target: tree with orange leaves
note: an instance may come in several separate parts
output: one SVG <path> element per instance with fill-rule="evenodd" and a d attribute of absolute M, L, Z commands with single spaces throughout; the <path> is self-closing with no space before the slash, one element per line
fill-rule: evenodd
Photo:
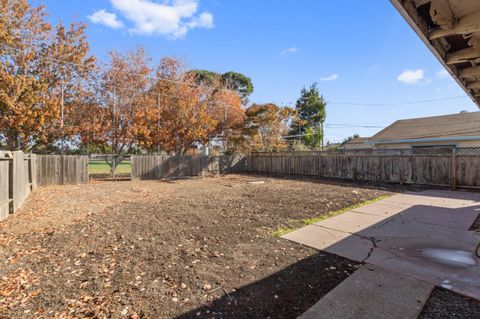
<path fill-rule="evenodd" d="M 151 80 L 149 76 L 152 70 L 148 65 L 150 59 L 142 48 L 136 51 L 123 54 L 116 52 L 109 52 L 110 61 L 101 74 L 96 96 L 88 103 L 84 103 L 82 111 L 77 110 L 77 118 L 84 118 L 79 120 L 81 124 L 79 130 L 80 134 L 81 146 L 95 145 L 103 153 L 112 155 L 105 158 L 111 169 L 112 176 L 114 176 L 116 167 L 124 160 L 124 155 L 130 153 L 150 136 L 149 120 L 157 119 L 157 112 L 153 111 L 152 104 L 152 97 L 149 93 Z M 96 114 L 92 118 L 86 114 Z"/>
<path fill-rule="evenodd" d="M 288 145 L 282 137 L 288 133 L 289 126 L 293 116 L 295 115 L 295 110 L 287 107 L 280 107 L 272 103 L 265 104 L 254 104 L 245 110 L 246 116 L 242 131 L 236 136 L 235 143 L 238 149 L 245 151 L 257 150 L 258 151 L 272 151 L 285 149 Z"/>
<path fill-rule="evenodd" d="M 113 153 L 112 161 L 106 161 L 111 167 L 112 176 L 115 172 L 115 168 L 123 159 L 125 154 L 129 154 L 135 149 L 150 152 L 161 151 L 172 154 L 184 154 L 188 148 L 196 144 L 205 144 L 219 132 L 232 128 L 243 122 L 243 112 L 239 96 L 234 92 L 212 86 L 196 83 L 195 76 L 186 71 L 182 63 L 174 58 L 162 58 L 154 76 L 149 64 L 150 60 L 142 48 L 136 51 L 123 54 L 114 52 L 110 54 L 110 61 L 101 75 L 101 84 L 98 89 L 99 93 L 90 102 L 84 101 L 82 110 L 77 114 L 95 114 L 95 118 L 89 118 L 80 125 L 80 134 L 81 146 L 94 145 L 103 153 Z"/>
<path fill-rule="evenodd" d="M 217 126 L 214 137 L 215 141 L 221 144 L 222 148 L 225 152 L 230 152 L 233 145 L 230 143 L 234 140 L 231 138 L 237 135 L 245 118 L 245 111 L 243 107 L 248 103 L 248 97 L 253 91 L 253 87 L 251 79 L 240 73 L 234 72 L 229 72 L 221 74 L 205 70 L 193 70 L 188 73 L 194 76 L 196 84 L 206 85 L 212 89 L 211 101 L 209 108 L 209 112 L 217 122 Z"/>
<path fill-rule="evenodd" d="M 71 112 L 88 83 L 88 79 L 94 68 L 94 58 L 88 55 L 89 48 L 84 34 L 85 26 L 81 24 L 73 24 L 67 29 L 61 23 L 54 28 L 45 20 L 46 13 L 43 6 L 33 7 L 25 0 L 12 1 L 0 0 L 0 137 L 6 141 L 8 149 L 34 150 L 43 145 L 51 145 L 76 133 L 72 126 L 67 130 L 61 121 L 62 109 L 62 94 L 64 102 L 63 113 Z"/>
<path fill-rule="evenodd" d="M 157 142 L 160 144 L 163 150 L 169 153 L 184 154 L 189 147 L 196 143 L 205 144 L 214 133 L 219 122 L 213 114 L 211 107 L 213 104 L 217 103 L 210 87 L 202 84 L 197 84 L 195 77 L 191 74 L 185 71 L 184 67 L 178 60 L 171 58 L 163 58 L 157 71 L 157 80 L 154 91 L 160 94 L 161 100 L 160 126 L 159 133 L 156 137 Z"/>
<path fill-rule="evenodd" d="M 240 97 L 237 92 L 229 90 L 221 89 L 212 94 L 212 102 L 209 111 L 212 116 L 217 122 L 217 126 L 215 132 L 215 136 L 220 143 L 223 143 L 222 148 L 225 152 L 230 152 L 230 149 L 234 147 L 232 137 L 236 136 L 238 131 L 240 131 L 245 119 L 245 111 L 242 106 Z"/>

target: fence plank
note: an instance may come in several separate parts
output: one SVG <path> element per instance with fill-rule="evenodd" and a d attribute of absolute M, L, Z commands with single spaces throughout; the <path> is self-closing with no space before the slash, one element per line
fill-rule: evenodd
<path fill-rule="evenodd" d="M 21 207 L 27 197 L 36 187 L 36 183 L 34 182 L 36 166 L 36 157 L 33 155 L 27 155 L 20 151 L 13 152 L 0 152 L 0 219 L 3 219 Z"/>
<path fill-rule="evenodd" d="M 175 177 L 200 176 L 214 174 L 240 173 L 246 171 L 247 160 L 245 156 L 237 155 L 239 156 L 184 156 L 141 155 L 139 156 L 132 156 L 132 165 L 131 176 L 132 180 L 153 179 L 159 179 Z"/>
<path fill-rule="evenodd" d="M 344 154 L 338 155 L 314 153 L 297 153 L 281 152 L 279 153 L 254 153 L 248 156 L 246 170 L 250 172 L 316 176 L 333 178 L 391 182 L 410 184 L 447 186 L 454 184 L 459 187 L 480 187 L 480 155 L 458 155 L 445 153 L 440 155 L 430 154 L 413 154 L 406 155 L 402 152 L 395 153 L 391 152 L 384 155 Z"/>
<path fill-rule="evenodd" d="M 30 157 L 29 170 L 31 178 L 31 187 L 32 191 L 36 189 L 37 187 L 37 166 L 38 164 L 37 159 L 37 155 L 35 154 L 31 154 Z"/>
<path fill-rule="evenodd" d="M 15 151 L 13 154 L 13 162 L 12 160 L 13 169 L 12 184 L 11 182 L 12 188 L 13 211 L 16 211 L 21 205 L 24 201 L 26 197 L 25 188 L 25 171 L 24 167 L 25 165 L 23 152 L 19 151 Z"/>
<path fill-rule="evenodd" d="M 47 185 L 79 184 L 86 183 L 88 182 L 88 156 L 78 155 L 36 155 L 36 185 L 42 186 Z"/>
<path fill-rule="evenodd" d="M 9 173 L 11 162 L 11 160 L 4 158 L 2 153 L 2 158 L 0 158 L 0 220 L 8 216 L 10 212 L 10 206 L 9 185 Z"/>

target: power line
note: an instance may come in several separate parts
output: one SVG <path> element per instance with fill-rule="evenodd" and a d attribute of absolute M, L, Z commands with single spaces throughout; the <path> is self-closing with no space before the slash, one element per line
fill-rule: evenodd
<path fill-rule="evenodd" d="M 372 125 L 365 125 L 345 124 L 325 124 L 324 127 L 325 128 L 333 129 L 338 128 L 338 129 L 345 128 L 384 128 L 384 126 Z M 313 132 L 311 133 L 307 133 L 291 135 L 287 135 L 281 136 L 282 139 L 286 139 L 297 138 L 314 135 L 318 133 L 317 132 Z"/>
<path fill-rule="evenodd" d="M 391 102 L 379 103 L 367 103 L 347 102 L 328 100 L 325 102 L 328 104 L 339 105 L 362 106 L 398 106 L 411 105 L 427 103 L 446 101 L 453 100 L 469 98 L 468 96 L 464 95 L 460 95 L 458 96 L 454 96 L 435 99 L 429 99 L 409 101 L 392 103 Z M 281 105 L 291 105 L 295 103 L 291 102 L 289 103 L 278 103 Z"/>
<path fill-rule="evenodd" d="M 393 103 L 363 103 L 347 102 L 327 101 L 327 104 L 345 105 L 360 106 L 397 106 L 410 105 L 428 103 L 443 101 L 454 100 L 459 99 L 470 98 L 467 96 L 462 96 L 457 96 L 447 97 L 435 99 L 429 99 L 412 101 Z"/>
<path fill-rule="evenodd" d="M 464 94 L 460 96 L 454 96 L 435 99 L 427 99 L 393 103 L 389 102 L 383 103 L 367 103 L 347 102 L 327 100 L 327 104 L 341 105 L 362 106 L 395 106 L 412 105 L 419 104 L 453 100 L 459 99 L 470 98 Z M 149 79 L 153 80 L 169 82 L 174 83 L 179 83 L 193 87 L 199 87 L 210 88 L 216 91 L 221 91 L 225 92 L 239 94 L 236 91 L 228 89 L 220 88 L 212 86 L 200 84 L 188 84 L 181 80 L 176 80 L 163 77 L 155 76 L 148 75 L 131 72 L 126 71 L 125 74 L 137 76 L 142 76 Z M 77 64 L 73 63 L 69 61 L 64 61 L 59 59 L 48 57 L 42 57 L 47 61 L 55 62 L 61 64 L 73 66 L 76 68 L 85 68 L 87 67 Z M 6 44 L 0 44 L 1 47 L 7 48 L 13 51 L 24 53 L 17 48 L 11 46 Z M 290 105 L 294 103 L 282 103 L 285 105 Z M 131 83 L 140 82 L 140 80 Z"/>
<path fill-rule="evenodd" d="M 332 124 L 328 123 L 324 125 L 324 126 L 328 128 L 382 128 L 385 126 L 375 125 L 370 125 L 352 124 Z"/>

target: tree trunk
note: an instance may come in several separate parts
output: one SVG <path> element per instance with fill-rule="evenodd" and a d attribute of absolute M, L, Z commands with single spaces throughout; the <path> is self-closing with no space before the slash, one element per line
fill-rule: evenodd
<path fill-rule="evenodd" d="M 112 160 L 109 165 L 111 168 L 110 174 L 112 179 L 114 179 L 116 176 L 116 167 L 122 163 L 125 159 L 125 156 L 118 156 L 118 158 L 115 154 L 112 158 Z"/>
<path fill-rule="evenodd" d="M 18 133 L 14 132 L 16 133 L 7 134 L 6 137 L 7 147 L 9 151 L 15 151 L 20 150 L 20 142 Z"/>
<path fill-rule="evenodd" d="M 117 163 L 116 159 L 116 155 L 113 155 L 111 165 L 111 178 L 114 179 L 115 177 Z"/>

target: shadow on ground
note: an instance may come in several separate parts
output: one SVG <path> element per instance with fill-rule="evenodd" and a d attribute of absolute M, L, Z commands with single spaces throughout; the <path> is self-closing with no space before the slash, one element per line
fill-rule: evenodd
<path fill-rule="evenodd" d="M 177 317 L 177 319 L 198 318 L 295 318 L 303 313 L 357 269 L 358 264 L 350 260 L 326 253 L 319 253 L 289 266 L 267 277 L 240 288 L 230 293 L 223 291 L 223 297 L 216 299 L 210 304 L 195 309 Z"/>

